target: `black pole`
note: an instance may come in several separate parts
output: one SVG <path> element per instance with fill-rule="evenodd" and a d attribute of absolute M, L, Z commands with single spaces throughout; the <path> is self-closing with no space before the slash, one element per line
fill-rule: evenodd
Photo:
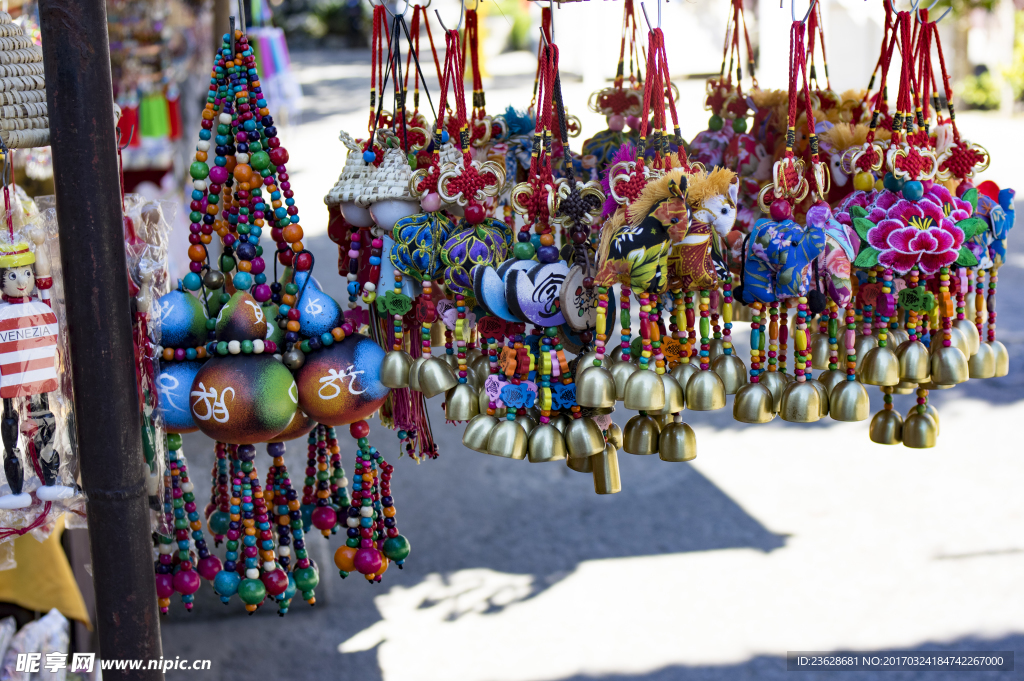
<path fill-rule="evenodd" d="M 88 521 L 96 599 L 100 656 L 104 659 L 158 660 L 162 653 L 159 628 L 133 354 L 133 345 L 114 124 L 107 24 L 104 0 L 40 0 L 39 6 L 60 241 L 65 288 L 81 477 L 88 500 Z M 161 670 L 122 671 L 104 670 L 104 678 L 163 679 Z"/>

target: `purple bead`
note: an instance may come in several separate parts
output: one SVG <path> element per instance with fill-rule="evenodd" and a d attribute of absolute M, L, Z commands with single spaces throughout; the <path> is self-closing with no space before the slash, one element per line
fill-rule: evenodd
<path fill-rule="evenodd" d="M 537 251 L 538 260 L 543 263 L 549 263 L 556 262 L 559 257 L 559 252 L 557 247 L 552 245 L 550 246 L 541 246 Z"/>
<path fill-rule="evenodd" d="M 357 551 L 353 561 L 357 571 L 364 575 L 376 573 L 380 568 L 382 564 L 380 552 L 373 548 L 362 548 Z"/>
<path fill-rule="evenodd" d="M 244 131 L 240 131 L 235 135 L 235 139 L 239 142 L 246 142 L 248 138 L 246 132 Z"/>
<path fill-rule="evenodd" d="M 214 166 L 210 169 L 209 176 L 210 182 L 217 184 L 222 184 L 227 181 L 229 174 L 225 167 L 219 166 Z"/>
<path fill-rule="evenodd" d="M 265 284 L 259 284 L 252 290 L 252 294 L 256 301 L 263 303 L 271 299 L 272 293 L 269 286 Z"/>
<path fill-rule="evenodd" d="M 285 453 L 286 447 L 285 443 L 281 442 L 267 444 L 267 450 L 268 454 L 274 457 L 282 456 Z"/>
<path fill-rule="evenodd" d="M 193 570 L 183 570 L 175 574 L 173 580 L 174 590 L 184 595 L 193 594 L 198 590 L 201 583 L 199 575 Z"/>
<path fill-rule="evenodd" d="M 264 259 L 260 256 L 256 256 L 251 261 L 251 273 L 255 275 L 259 274 L 265 271 L 266 265 Z"/>
<path fill-rule="evenodd" d="M 169 574 L 159 574 L 155 576 L 157 594 L 159 598 L 170 598 L 174 592 L 174 578 Z"/>
<path fill-rule="evenodd" d="M 198 274 L 202 273 L 203 263 L 199 262 L 190 262 L 190 271 Z"/>
<path fill-rule="evenodd" d="M 236 241 L 236 236 L 229 233 L 223 237 L 223 242 L 225 246 L 232 246 Z"/>
<path fill-rule="evenodd" d="M 215 556 L 210 556 L 202 559 L 198 562 L 198 571 L 201 577 L 211 582 L 222 569 L 221 560 Z"/>

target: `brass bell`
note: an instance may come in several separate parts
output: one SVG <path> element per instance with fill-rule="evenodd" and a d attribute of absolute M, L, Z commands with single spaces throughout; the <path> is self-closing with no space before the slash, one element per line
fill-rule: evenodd
<path fill-rule="evenodd" d="M 903 445 L 912 448 L 930 448 L 935 446 L 937 439 L 938 426 L 932 418 L 926 414 L 917 413 L 909 415 L 904 422 L 902 433 Z"/>
<path fill-rule="evenodd" d="M 595 457 L 591 456 L 592 457 L 577 458 L 567 457 L 566 461 L 569 468 L 577 472 L 586 473 L 593 473 L 593 461 Z"/>
<path fill-rule="evenodd" d="M 522 427 L 527 436 L 529 436 L 538 424 L 537 420 L 528 415 L 524 414 L 525 415 L 517 415 L 514 421 Z"/>
<path fill-rule="evenodd" d="M 587 352 L 579 357 L 575 369 L 574 381 L 578 383 L 583 373 L 589 368 L 594 366 L 594 362 L 597 358 L 596 352 Z M 601 366 L 607 370 L 611 365 L 611 363 L 606 355 Z"/>
<path fill-rule="evenodd" d="M 941 427 L 938 410 L 930 402 L 924 406 L 926 407 L 925 413 L 932 418 L 936 425 L 936 436 L 940 435 Z M 912 415 L 918 413 L 918 405 L 914 403 L 911 407 L 906 416 L 909 418 Z"/>
<path fill-rule="evenodd" d="M 822 419 L 829 414 L 829 407 L 830 405 L 829 394 L 824 385 L 819 381 L 811 377 L 807 377 L 806 382 L 811 384 L 818 391 L 819 397 L 819 414 Z"/>
<path fill-rule="evenodd" d="M 445 362 L 452 368 L 453 372 L 457 372 L 459 367 L 458 359 L 456 354 L 454 352 L 450 354 L 446 352 L 442 357 Z"/>
<path fill-rule="evenodd" d="M 623 403 L 626 409 L 637 411 L 644 411 L 659 412 L 665 408 L 665 389 L 661 377 L 653 369 L 635 371 L 628 379 L 625 387 Z"/>
<path fill-rule="evenodd" d="M 556 428 L 559 432 L 564 434 L 565 429 L 569 424 L 572 419 L 564 414 L 559 413 L 550 417 L 549 424 Z"/>
<path fill-rule="evenodd" d="M 883 409 L 875 414 L 869 425 L 869 437 L 872 442 L 885 445 L 892 445 L 900 443 L 902 439 L 903 417 L 896 411 Z"/>
<path fill-rule="evenodd" d="M 994 377 L 1002 377 L 1007 375 L 1009 370 L 1009 358 L 1007 350 L 1004 344 L 997 340 L 987 342 L 994 350 L 995 362 L 995 370 Z"/>
<path fill-rule="evenodd" d="M 685 394 L 685 402 L 689 409 L 697 411 L 709 411 L 724 408 L 726 401 L 725 384 L 716 372 L 710 371 L 699 371 L 692 376 L 686 385 Z"/>
<path fill-rule="evenodd" d="M 436 319 L 431 326 L 430 333 L 432 347 L 441 346 L 445 345 L 445 334 L 446 328 L 444 324 L 440 319 Z"/>
<path fill-rule="evenodd" d="M 833 388 L 839 383 L 847 381 L 847 374 L 843 371 L 836 369 L 826 371 L 820 374 L 817 379 L 824 387 L 827 393 L 830 395 Z"/>
<path fill-rule="evenodd" d="M 613 422 L 609 426 L 606 432 L 607 433 L 606 438 L 608 443 L 613 445 L 617 449 L 622 448 L 623 438 L 623 432 L 621 427 L 617 424 Z"/>
<path fill-rule="evenodd" d="M 408 387 L 411 367 L 413 363 L 412 357 L 403 350 L 391 350 L 385 355 L 380 368 L 380 381 L 387 388 L 396 389 Z"/>
<path fill-rule="evenodd" d="M 484 374 L 489 374 L 490 370 L 490 361 L 488 356 L 480 353 L 477 350 L 477 355 L 471 359 L 467 357 L 467 364 L 475 370 Z"/>
<path fill-rule="evenodd" d="M 470 385 L 478 392 L 484 391 L 483 390 L 486 380 L 489 375 L 489 370 L 487 369 L 482 371 L 470 363 L 467 370 L 468 375 L 467 378 Z"/>
<path fill-rule="evenodd" d="M 989 344 L 985 343 L 980 343 L 976 354 L 972 355 L 968 360 L 969 374 L 970 378 L 976 378 L 980 379 L 993 377 L 995 373 L 995 352 Z"/>
<path fill-rule="evenodd" d="M 549 423 L 539 425 L 533 429 L 528 438 L 528 460 L 532 463 L 554 461 L 565 459 L 567 455 L 564 438 L 560 432 Z"/>
<path fill-rule="evenodd" d="M 685 398 L 685 388 L 691 376 L 700 371 L 699 366 L 696 366 L 687 361 L 681 363 L 672 370 L 672 375 L 676 380 L 679 385 L 684 389 L 684 400 Z"/>
<path fill-rule="evenodd" d="M 565 429 L 564 436 L 569 458 L 586 458 L 602 452 L 605 446 L 604 436 L 600 428 L 592 418 L 582 417 L 573 420 Z"/>
<path fill-rule="evenodd" d="M 623 351 L 621 345 L 617 345 L 610 353 L 610 358 L 614 364 L 622 361 Z M 630 363 L 635 362 L 635 358 L 631 353 L 630 358 Z"/>
<path fill-rule="evenodd" d="M 905 330 L 901 328 L 891 328 L 887 330 L 887 345 L 892 348 L 897 349 L 905 342 L 909 339 L 909 333 Z"/>
<path fill-rule="evenodd" d="M 518 460 L 526 458 L 528 441 L 524 428 L 514 421 L 502 420 L 491 430 L 488 438 L 487 449 L 486 453 L 496 456 Z"/>
<path fill-rule="evenodd" d="M 980 335 L 975 324 L 965 317 L 964 319 L 958 319 L 953 322 L 953 326 L 960 331 L 966 341 L 968 352 L 968 356 L 972 356 L 978 352 L 980 345 Z"/>
<path fill-rule="evenodd" d="M 954 326 L 950 328 L 950 337 L 951 347 L 957 348 L 964 354 L 965 358 L 969 357 L 969 349 L 967 337 L 958 327 Z M 930 349 L 933 356 L 944 347 L 943 342 L 943 329 L 937 329 L 932 331 L 932 337 Z"/>
<path fill-rule="evenodd" d="M 735 420 L 745 423 L 759 424 L 771 421 L 774 417 L 772 393 L 759 382 L 744 385 L 736 394 L 734 402 L 733 415 Z"/>
<path fill-rule="evenodd" d="M 489 407 L 489 397 L 485 390 L 481 389 L 478 392 L 478 409 L 481 414 L 485 413 Z"/>
<path fill-rule="evenodd" d="M 897 347 L 896 353 L 899 364 L 899 370 L 900 378 L 906 381 L 918 383 L 928 381 L 930 377 L 930 358 L 927 347 L 918 340 L 908 340 Z"/>
<path fill-rule="evenodd" d="M 742 360 L 734 354 L 722 354 L 713 360 L 711 368 L 722 380 L 725 387 L 725 391 L 727 395 L 736 393 L 747 381 L 747 375 L 746 368 Z"/>
<path fill-rule="evenodd" d="M 420 390 L 427 399 L 431 398 L 452 388 L 458 383 L 456 376 L 448 364 L 438 358 L 430 357 L 419 368 L 418 375 Z"/>
<path fill-rule="evenodd" d="M 657 412 L 649 411 L 652 415 L 660 416 L 663 415 L 671 415 L 682 411 L 685 407 L 685 401 L 684 392 L 681 386 L 670 373 L 661 374 L 661 379 L 665 389 L 665 407 Z"/>
<path fill-rule="evenodd" d="M 900 380 L 899 361 L 894 352 L 886 345 L 869 350 L 859 368 L 857 374 L 860 381 L 866 385 L 887 386 L 896 386 Z"/>
<path fill-rule="evenodd" d="M 414 359 L 409 369 L 408 386 L 410 389 L 416 392 L 422 392 L 419 380 L 419 370 L 428 358 L 425 356 L 421 356 L 421 357 Z"/>
<path fill-rule="evenodd" d="M 681 422 L 674 422 L 663 428 L 660 434 L 658 444 L 659 459 L 669 462 L 682 462 L 691 461 L 697 457 L 697 446 L 695 433 L 689 425 Z"/>
<path fill-rule="evenodd" d="M 479 414 L 479 394 L 467 383 L 460 383 L 446 393 L 445 414 L 446 420 L 458 422 L 468 421 Z"/>
<path fill-rule="evenodd" d="M 899 384 L 893 388 L 893 394 L 906 395 L 914 393 L 918 387 L 918 383 L 902 380 Z"/>
<path fill-rule="evenodd" d="M 621 482 L 616 448 L 608 443 L 603 452 L 585 460 L 592 463 L 592 470 L 595 493 L 600 494 L 613 494 L 621 491 Z"/>
<path fill-rule="evenodd" d="M 879 345 L 876 337 L 872 335 L 867 335 L 857 334 L 855 341 L 854 349 L 856 356 L 856 365 L 855 369 L 858 373 L 863 360 L 869 351 Z"/>
<path fill-rule="evenodd" d="M 709 363 L 713 363 L 716 358 L 724 354 L 725 347 L 723 338 L 712 338 L 709 342 Z"/>
<path fill-rule="evenodd" d="M 785 375 L 777 371 L 763 371 L 759 376 L 759 383 L 769 390 L 772 395 L 772 401 L 771 408 L 774 413 L 778 413 L 781 408 L 781 400 L 783 392 L 789 383 L 786 379 Z"/>
<path fill-rule="evenodd" d="M 653 415 L 651 416 L 658 425 L 659 431 L 668 425 L 674 422 L 674 414 L 664 413 L 666 414 Z"/>
<path fill-rule="evenodd" d="M 468 365 L 472 365 L 476 361 L 485 356 L 484 355 L 479 348 L 470 348 L 466 350 L 466 360 Z"/>
<path fill-rule="evenodd" d="M 615 362 L 612 366 L 610 370 L 615 383 L 616 393 L 616 400 L 620 401 L 624 400 L 627 383 L 632 374 L 639 369 L 635 364 L 624 362 Z"/>
<path fill-rule="evenodd" d="M 787 386 L 782 395 L 780 413 L 782 419 L 790 422 L 807 423 L 818 421 L 821 417 L 821 400 L 819 391 L 815 386 L 807 382 L 794 381 Z"/>
<path fill-rule="evenodd" d="M 829 398 L 829 409 L 831 417 L 836 421 L 853 422 L 866 420 L 870 414 L 870 400 L 867 390 L 857 380 L 851 381 L 847 380 L 838 384 L 833 388 Z"/>
<path fill-rule="evenodd" d="M 498 425 L 498 420 L 492 416 L 483 413 L 475 417 L 467 424 L 462 439 L 463 445 L 472 450 L 483 453 L 488 453 L 487 449 L 489 436 L 492 429 Z"/>
<path fill-rule="evenodd" d="M 952 346 L 940 348 L 931 355 L 931 379 L 937 385 L 955 385 L 969 380 L 969 370 L 967 358 L 959 348 Z"/>
<path fill-rule="evenodd" d="M 812 368 L 816 370 L 824 370 L 828 369 L 831 352 L 831 348 L 828 335 L 823 333 L 814 333 L 811 337 L 811 350 Z"/>
<path fill-rule="evenodd" d="M 645 415 L 636 415 L 628 421 L 623 431 L 623 449 L 628 453 L 636 455 L 650 455 L 658 452 L 660 427 L 652 417 Z"/>
<path fill-rule="evenodd" d="M 603 367 L 590 366 L 584 371 L 578 374 L 576 382 L 576 394 L 577 402 L 581 407 L 592 408 L 607 408 L 615 406 L 616 398 L 616 391 L 614 379 L 609 371 Z"/>

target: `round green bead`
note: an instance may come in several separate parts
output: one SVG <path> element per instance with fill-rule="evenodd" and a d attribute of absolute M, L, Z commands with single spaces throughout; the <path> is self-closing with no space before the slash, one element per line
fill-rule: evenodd
<path fill-rule="evenodd" d="M 708 124 L 709 130 L 716 132 L 721 130 L 724 126 L 724 122 L 722 118 L 716 114 L 711 116 Z"/>
<path fill-rule="evenodd" d="M 528 260 L 533 258 L 535 253 L 535 248 L 531 242 L 518 242 L 514 248 L 514 255 L 517 259 L 524 260 Z"/>
<path fill-rule="evenodd" d="M 411 549 L 409 541 L 403 535 L 399 535 L 394 537 L 389 538 L 384 542 L 383 549 L 384 554 L 389 560 L 398 561 L 404 560 L 409 554 Z"/>
<path fill-rule="evenodd" d="M 206 162 L 194 161 L 190 166 L 189 172 L 191 177 L 196 180 L 202 180 L 207 178 L 209 174 L 209 167 Z"/>
<path fill-rule="evenodd" d="M 255 605 L 263 601 L 266 597 L 266 589 L 264 584 L 259 579 L 243 579 L 238 587 L 238 594 L 242 601 L 248 605 Z"/>
<path fill-rule="evenodd" d="M 250 156 L 249 163 L 251 167 L 257 170 L 262 170 L 270 166 L 271 161 L 268 153 L 262 151 L 258 151 Z"/>
<path fill-rule="evenodd" d="M 295 570 L 293 574 L 296 586 L 300 591 L 311 591 L 319 584 L 319 577 L 316 571 L 312 566 Z"/>
<path fill-rule="evenodd" d="M 176 433 L 172 433 L 167 435 L 167 445 L 169 450 L 175 451 L 181 449 L 182 444 L 182 440 L 181 435 Z"/>

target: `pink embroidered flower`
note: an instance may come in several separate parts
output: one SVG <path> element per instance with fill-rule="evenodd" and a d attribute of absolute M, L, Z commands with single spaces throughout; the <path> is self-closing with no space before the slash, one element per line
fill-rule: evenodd
<path fill-rule="evenodd" d="M 844 279 L 849 279 L 851 275 L 851 270 L 850 261 L 847 257 L 845 251 L 841 248 L 832 247 L 828 252 L 825 259 L 825 269 L 834 277 Z"/>

